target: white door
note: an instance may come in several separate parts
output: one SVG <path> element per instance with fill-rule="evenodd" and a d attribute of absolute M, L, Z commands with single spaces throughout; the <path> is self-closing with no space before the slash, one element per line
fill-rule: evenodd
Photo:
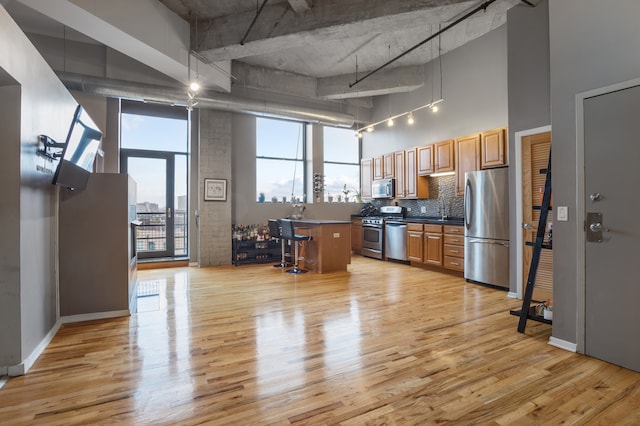
<path fill-rule="evenodd" d="M 640 118 L 640 85 L 590 98 L 584 99 L 584 151 L 586 239 L 585 252 L 585 354 L 640 372 L 640 321 L 637 314 L 640 301 L 640 223 L 637 216 L 640 209 Z"/>

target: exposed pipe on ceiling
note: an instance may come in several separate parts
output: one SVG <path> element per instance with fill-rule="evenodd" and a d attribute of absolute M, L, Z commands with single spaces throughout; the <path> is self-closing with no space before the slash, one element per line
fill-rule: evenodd
<path fill-rule="evenodd" d="M 456 20 L 417 44 L 370 72 L 361 78 L 349 84 L 350 88 L 361 82 L 370 76 L 376 73 L 387 66 L 408 54 L 441 34 L 475 14 L 481 10 L 486 10 L 486 8 L 497 0 L 488 0 Z"/>
<path fill-rule="evenodd" d="M 261 116 L 278 118 L 295 119 L 307 122 L 350 128 L 354 125 L 354 117 L 348 114 L 306 107 L 295 106 L 238 97 L 218 92 L 207 91 L 199 94 L 197 98 L 198 107 Z M 184 89 L 180 88 L 110 79 L 63 72 L 58 72 L 58 76 L 66 87 L 71 90 L 108 97 L 123 98 L 142 101 L 162 103 L 186 107 L 187 95 Z"/>
<path fill-rule="evenodd" d="M 245 34 L 242 38 L 240 42 L 241 45 L 244 45 L 247 38 L 250 32 L 262 11 L 268 0 L 264 0 L 253 19 Z"/>

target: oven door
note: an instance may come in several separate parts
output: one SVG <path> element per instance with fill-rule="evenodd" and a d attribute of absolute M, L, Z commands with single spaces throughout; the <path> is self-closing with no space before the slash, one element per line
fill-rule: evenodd
<path fill-rule="evenodd" d="M 384 244 L 383 240 L 384 228 L 379 225 L 370 225 L 362 224 L 362 249 L 361 254 L 364 256 L 370 257 L 378 259 L 383 259 L 383 250 Z"/>

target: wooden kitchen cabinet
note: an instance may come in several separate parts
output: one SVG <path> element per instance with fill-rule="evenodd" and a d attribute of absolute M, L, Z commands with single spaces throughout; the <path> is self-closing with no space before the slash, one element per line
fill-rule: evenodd
<path fill-rule="evenodd" d="M 481 133 L 481 140 L 480 144 L 481 148 L 481 169 L 506 166 L 508 163 L 506 128 L 499 128 Z"/>
<path fill-rule="evenodd" d="M 374 157 L 373 160 L 373 179 L 382 179 L 383 177 L 383 157 Z"/>
<path fill-rule="evenodd" d="M 407 257 L 409 261 L 418 262 L 423 263 L 424 259 L 423 258 L 423 224 L 413 223 L 407 223 Z"/>
<path fill-rule="evenodd" d="M 406 198 L 405 175 L 405 151 L 398 151 L 393 153 L 394 157 L 395 169 L 395 198 L 399 198 L 401 199 Z"/>
<path fill-rule="evenodd" d="M 455 170 L 454 153 L 454 141 L 455 140 L 451 139 L 434 144 L 434 173 L 451 172 Z"/>
<path fill-rule="evenodd" d="M 360 254 L 362 249 L 362 218 L 351 218 L 351 249 L 353 253 Z"/>
<path fill-rule="evenodd" d="M 360 194 L 363 199 L 370 199 L 372 196 L 373 165 L 373 160 L 370 158 L 366 159 L 362 159 L 360 173 L 361 171 L 361 183 Z"/>
<path fill-rule="evenodd" d="M 417 174 L 421 176 L 429 175 L 435 172 L 434 156 L 433 145 L 425 145 L 417 148 Z"/>
<path fill-rule="evenodd" d="M 476 171 L 480 169 L 480 133 L 467 136 L 456 139 L 455 165 L 456 177 L 456 195 L 463 195 L 465 188 L 465 172 Z"/>
<path fill-rule="evenodd" d="M 443 227 L 444 234 L 443 245 L 444 259 L 443 266 L 446 268 L 464 272 L 464 230 L 463 226 L 458 226 L 446 225 Z"/>
<path fill-rule="evenodd" d="M 413 148 L 405 151 L 405 198 L 410 199 L 426 199 L 429 195 L 428 178 L 425 176 L 420 176 L 417 171 L 418 165 L 417 152 L 417 148 Z"/>
<path fill-rule="evenodd" d="M 393 153 L 388 153 L 383 155 L 382 174 L 383 178 L 396 178 L 396 174 L 395 153 L 391 152 Z"/>
<path fill-rule="evenodd" d="M 442 229 L 442 225 L 426 224 L 424 226 L 424 263 L 431 265 L 439 266 L 443 266 L 443 247 L 442 243 L 443 239 Z"/>

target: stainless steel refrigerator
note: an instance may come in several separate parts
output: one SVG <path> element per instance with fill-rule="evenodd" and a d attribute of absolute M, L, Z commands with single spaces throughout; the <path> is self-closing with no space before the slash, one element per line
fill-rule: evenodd
<path fill-rule="evenodd" d="M 508 168 L 499 168 L 465 173 L 464 211 L 465 221 L 465 240 L 464 244 L 465 258 L 464 277 L 468 280 L 508 288 L 509 284 L 509 207 Z"/>

